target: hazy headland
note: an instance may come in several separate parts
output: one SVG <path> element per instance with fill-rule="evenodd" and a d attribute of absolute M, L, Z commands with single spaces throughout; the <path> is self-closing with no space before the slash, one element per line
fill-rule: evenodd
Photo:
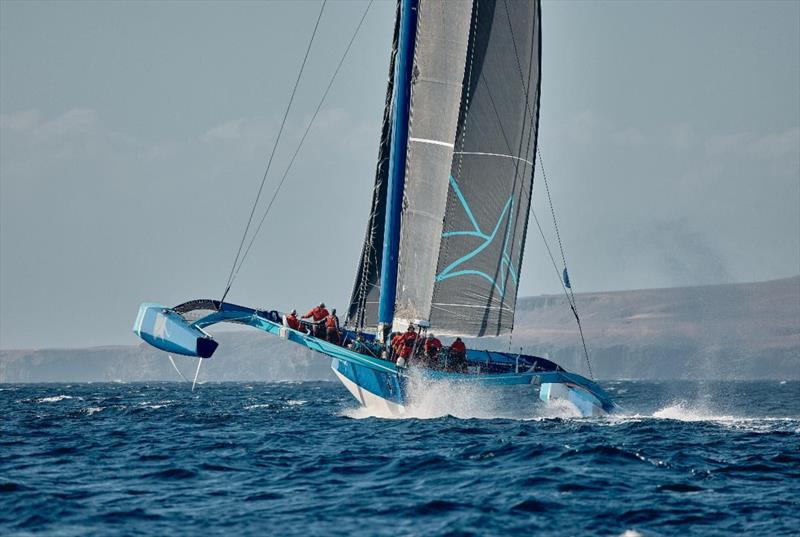
<path fill-rule="evenodd" d="M 800 276 L 767 282 L 578 294 L 577 301 L 596 378 L 661 379 L 800 379 Z M 25 349 L 0 351 L 0 382 L 59 382 L 180 380 L 164 353 L 143 344 L 130 346 L 112 346 L 77 349 Z M 257 331 L 222 331 L 216 336 L 220 343 L 217 353 L 203 365 L 201 379 L 215 381 L 278 381 L 334 379 L 327 358 Z M 563 296 L 522 297 L 518 304 L 515 333 L 510 343 L 507 337 L 483 339 L 480 347 L 517 351 L 549 357 L 569 369 L 586 373 L 585 361 L 573 317 Z M 176 363 L 186 377 L 192 376 L 196 360 L 175 356 Z"/>

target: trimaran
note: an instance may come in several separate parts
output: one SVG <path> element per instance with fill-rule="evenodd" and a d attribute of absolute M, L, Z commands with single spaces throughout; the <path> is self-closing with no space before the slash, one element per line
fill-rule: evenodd
<path fill-rule="evenodd" d="M 565 370 L 550 360 L 532 355 L 471 349 L 467 350 L 468 372 L 400 366 L 379 353 L 356 352 L 367 345 L 349 346 L 356 339 L 380 350 L 391 331 L 403 331 L 410 325 L 446 336 L 495 336 L 512 333 L 518 285 L 534 181 L 541 80 L 541 8 L 539 0 L 398 0 L 389 78 L 372 205 L 350 305 L 339 345 L 283 325 L 281 312 L 239 306 L 220 300 L 193 300 L 171 308 L 149 302 L 141 305 L 133 330 L 146 342 L 167 352 L 209 359 L 219 345 L 204 329 L 219 322 L 246 324 L 330 357 L 335 374 L 361 404 L 384 413 L 404 414 L 413 397 L 410 378 L 420 374 L 432 380 L 432 390 L 439 382 L 479 386 L 538 385 L 541 400 L 567 400 L 584 415 L 604 414 L 616 408 L 612 400 L 594 381 Z M 570 286 L 564 266 L 565 291 Z M 579 324 L 573 296 L 570 302 Z"/>

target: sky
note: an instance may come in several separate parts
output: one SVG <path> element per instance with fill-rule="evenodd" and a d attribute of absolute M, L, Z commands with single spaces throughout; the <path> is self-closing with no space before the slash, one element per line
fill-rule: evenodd
<path fill-rule="evenodd" d="M 141 301 L 174 305 L 193 298 L 220 298 L 319 7 L 319 2 L 21 2 L 0 0 L 0 348 L 73 347 L 137 342 L 130 329 Z M 544 2 L 543 7 L 543 70 L 539 142 L 575 291 L 598 291 L 768 280 L 800 274 L 800 2 Z M 370 203 L 387 74 L 394 9 L 393 2 L 375 2 L 297 162 L 227 300 L 269 309 L 308 308 L 320 300 L 343 311 L 349 300 Z M 329 1 L 272 169 L 282 172 L 366 4 L 362 1 Z M 540 236 L 531 228 L 521 271 L 520 296 L 560 292 Z M 536 183 L 533 206 L 550 241 L 554 235 L 545 196 Z M 264 190 L 271 197 L 278 177 L 272 173 Z"/>

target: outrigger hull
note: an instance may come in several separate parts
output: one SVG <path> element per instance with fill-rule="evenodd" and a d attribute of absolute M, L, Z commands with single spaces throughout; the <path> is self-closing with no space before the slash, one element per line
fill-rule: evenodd
<path fill-rule="evenodd" d="M 196 300 L 171 308 L 152 303 L 142 304 L 133 329 L 146 343 L 167 352 L 208 359 L 216 348 L 216 343 L 203 328 L 222 322 L 242 324 L 256 328 L 330 357 L 332 369 L 341 382 L 361 404 L 381 415 L 403 415 L 411 402 L 410 379 L 420 369 L 399 367 L 394 362 L 362 354 L 282 325 L 280 313 L 274 310 L 259 310 L 211 300 Z M 470 351 L 467 358 L 471 364 L 484 364 L 488 368 L 502 360 L 513 371 L 481 373 L 480 366 L 467 373 L 462 373 L 425 369 L 423 374 L 429 381 L 476 386 L 500 386 L 540 384 L 539 398 L 545 401 L 559 400 L 568 401 L 584 416 L 602 415 L 613 411 L 617 407 L 600 386 L 586 378 L 564 370 L 549 360 L 536 357 L 484 351 Z M 345 332 L 345 338 L 355 338 L 353 333 Z M 191 314 L 199 318 L 192 321 Z"/>

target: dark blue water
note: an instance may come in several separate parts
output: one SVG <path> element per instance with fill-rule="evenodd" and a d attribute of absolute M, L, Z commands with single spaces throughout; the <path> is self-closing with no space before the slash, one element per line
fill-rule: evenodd
<path fill-rule="evenodd" d="M 476 396 L 448 394 L 445 401 L 430 399 L 416 410 L 419 419 L 379 419 L 359 410 L 343 387 L 333 383 L 269 384 L 205 384 L 193 393 L 182 384 L 0 385 L 0 535 L 383 535 L 492 534 L 593 535 L 800 535 L 800 382 L 663 383 L 619 381 L 604 384 L 625 408 L 625 416 L 608 419 L 576 419 L 565 409 L 526 404 L 491 417 Z"/>

